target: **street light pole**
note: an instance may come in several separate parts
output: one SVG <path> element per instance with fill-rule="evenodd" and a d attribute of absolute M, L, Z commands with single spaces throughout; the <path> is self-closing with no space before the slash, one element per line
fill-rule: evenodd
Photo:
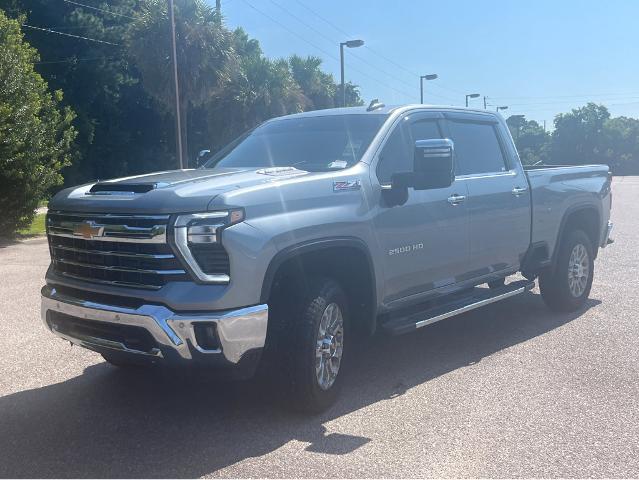
<path fill-rule="evenodd" d="M 171 28 L 172 52 L 172 59 L 174 79 L 175 101 L 176 134 L 177 154 L 180 169 L 184 169 L 183 151 L 182 144 L 181 120 L 180 111 L 179 83 L 178 76 L 176 46 L 175 24 L 174 13 L 174 5 L 173 0 L 168 0 L 169 12 Z"/>
<path fill-rule="evenodd" d="M 356 48 L 364 45 L 364 40 L 351 40 L 340 43 L 340 65 L 341 83 L 341 87 L 342 107 L 346 107 L 345 81 L 344 66 L 344 46 L 351 48 Z"/>
<path fill-rule="evenodd" d="M 468 99 L 471 98 L 477 98 L 481 95 L 478 93 L 473 93 L 471 94 L 466 94 L 465 97 L 465 106 L 467 107 L 469 106 Z"/>
<path fill-rule="evenodd" d="M 425 80 L 429 81 L 430 80 L 434 80 L 438 78 L 438 74 L 431 74 L 427 75 L 424 75 L 420 76 L 420 103 L 423 104 L 424 102 L 424 96 L 423 81 Z"/>

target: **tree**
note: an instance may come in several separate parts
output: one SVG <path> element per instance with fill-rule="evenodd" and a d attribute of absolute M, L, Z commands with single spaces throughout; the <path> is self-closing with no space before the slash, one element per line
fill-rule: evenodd
<path fill-rule="evenodd" d="M 0 11 L 0 99 L 0 194 L 0 235 L 11 235 L 18 229 L 29 225 L 33 218 L 35 209 L 48 190 L 62 181 L 60 170 L 70 164 L 72 145 L 76 133 L 71 125 L 74 115 L 70 108 L 61 108 L 62 91 L 49 92 L 47 84 L 34 69 L 34 63 L 40 60 L 36 50 L 24 41 L 19 22 L 8 18 Z"/>
<path fill-rule="evenodd" d="M 62 90 L 64 94 L 63 103 L 72 107 L 77 116 L 73 123 L 78 133 L 76 140 L 78 154 L 72 165 L 63 170 L 66 185 L 71 185 L 93 180 L 144 172 L 150 169 L 163 169 L 174 165 L 174 150 L 171 143 L 173 128 L 169 118 L 159 111 L 139 84 L 139 73 L 128 55 L 124 40 L 132 26 L 137 0 L 111 0 L 92 4 L 104 11 L 98 11 L 59 1 L 41 0 L 0 0 L 0 4 L 13 16 L 24 15 L 26 23 L 93 39 L 89 40 L 64 36 L 26 28 L 23 33 L 31 45 L 37 49 L 43 61 L 35 67 L 53 90 Z"/>
<path fill-rule="evenodd" d="M 181 113 L 183 128 L 183 138 L 184 158 L 188 158 L 188 115 L 190 110 L 201 106 L 216 97 L 223 97 L 232 79 L 238 78 L 238 60 L 233 47 L 233 35 L 221 25 L 215 11 L 203 0 L 176 0 L 175 5 L 176 41 Z M 145 89 L 169 111 L 173 111 L 175 104 L 173 74 L 171 59 L 171 42 L 169 18 L 166 0 L 142 0 L 139 9 L 139 18 L 135 23 L 130 35 L 130 51 L 140 72 Z"/>
<path fill-rule="evenodd" d="M 639 174 L 639 120 L 633 118 L 623 117 L 617 117 L 605 121 L 604 126 L 604 144 L 601 149 L 605 158 L 604 163 L 608 164 L 616 175 L 635 175 Z"/>
<path fill-rule="evenodd" d="M 609 112 L 605 106 L 588 103 L 585 107 L 574 109 L 568 113 L 556 115 L 554 122 L 555 129 L 552 135 L 552 157 L 554 162 L 571 165 L 603 163 L 607 160 L 605 150 L 605 136 L 604 129 L 606 122 L 610 117 Z"/>
<path fill-rule="evenodd" d="M 551 136 L 535 121 L 528 121 L 522 116 L 514 115 L 509 117 L 506 121 L 514 140 L 521 159 L 523 164 L 530 165 L 545 163 L 549 163 L 550 159 L 550 146 Z"/>
<path fill-rule="evenodd" d="M 312 109 L 323 109 L 335 107 L 335 98 L 338 89 L 332 76 L 322 71 L 321 66 L 322 61 L 319 57 L 310 56 L 303 58 L 297 55 L 294 55 L 289 58 L 289 63 L 292 75 L 294 79 L 301 89 L 307 100 L 307 105 L 312 106 Z"/>

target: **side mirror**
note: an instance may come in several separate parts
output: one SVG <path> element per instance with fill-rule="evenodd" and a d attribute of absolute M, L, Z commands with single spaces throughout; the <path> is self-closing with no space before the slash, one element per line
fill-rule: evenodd
<path fill-rule="evenodd" d="M 454 165 L 453 161 L 454 151 L 454 144 L 452 140 L 448 139 L 433 139 L 429 140 L 419 140 L 415 142 L 414 158 L 413 187 L 416 190 L 421 190 L 443 188 L 449 187 L 454 182 Z"/>
<path fill-rule="evenodd" d="M 196 158 L 196 166 L 198 167 L 202 166 L 205 162 L 207 156 L 210 155 L 211 151 L 207 149 L 206 149 L 199 151 L 199 152 Z"/>
<path fill-rule="evenodd" d="M 415 142 L 413 171 L 393 174 L 391 178 L 392 188 L 396 190 L 407 190 L 407 188 L 412 188 L 416 190 L 425 190 L 450 187 L 454 180 L 454 169 L 453 165 L 454 147 L 452 140 L 446 139 L 433 139 L 429 140 L 419 140 Z"/>

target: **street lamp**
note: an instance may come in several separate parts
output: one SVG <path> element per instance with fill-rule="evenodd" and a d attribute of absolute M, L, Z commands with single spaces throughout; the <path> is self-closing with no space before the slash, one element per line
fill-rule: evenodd
<path fill-rule="evenodd" d="M 177 156 L 180 170 L 185 168 L 183 156 L 180 108 L 179 86 L 178 77 L 176 46 L 175 21 L 174 16 L 174 7 L 173 0 L 169 0 L 168 3 L 170 22 L 171 32 L 171 51 L 172 67 L 174 80 L 175 102 L 176 139 L 176 144 Z"/>
<path fill-rule="evenodd" d="M 469 94 L 465 95 L 465 106 L 468 107 L 468 99 L 471 98 L 477 98 L 481 95 L 478 93 L 471 93 L 473 94 Z"/>
<path fill-rule="evenodd" d="M 345 107 L 346 99 L 345 90 L 344 67 L 344 46 L 351 48 L 355 48 L 360 47 L 364 45 L 364 40 L 350 40 L 348 41 L 340 43 L 340 56 L 341 78 L 342 107 Z"/>
<path fill-rule="evenodd" d="M 506 106 L 497 106 L 496 108 L 496 112 L 499 112 L 501 110 L 506 110 L 510 107 Z"/>
<path fill-rule="evenodd" d="M 429 75 L 424 75 L 420 76 L 420 103 L 423 104 L 424 102 L 423 81 L 424 80 L 434 80 L 438 78 L 438 74 L 427 74 Z"/>

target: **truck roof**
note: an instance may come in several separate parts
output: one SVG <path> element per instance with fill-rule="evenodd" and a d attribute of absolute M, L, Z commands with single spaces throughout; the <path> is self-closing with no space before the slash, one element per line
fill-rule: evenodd
<path fill-rule="evenodd" d="M 398 109 L 409 108 L 432 109 L 437 110 L 460 111 L 479 113 L 490 113 L 494 115 L 496 113 L 488 110 L 446 105 L 416 104 L 401 104 L 399 105 L 390 105 L 381 107 L 374 110 L 368 111 L 366 106 L 335 108 L 316 110 L 292 114 L 284 116 L 276 117 L 280 119 L 285 118 L 296 118 L 339 115 L 356 114 L 389 114 Z"/>

